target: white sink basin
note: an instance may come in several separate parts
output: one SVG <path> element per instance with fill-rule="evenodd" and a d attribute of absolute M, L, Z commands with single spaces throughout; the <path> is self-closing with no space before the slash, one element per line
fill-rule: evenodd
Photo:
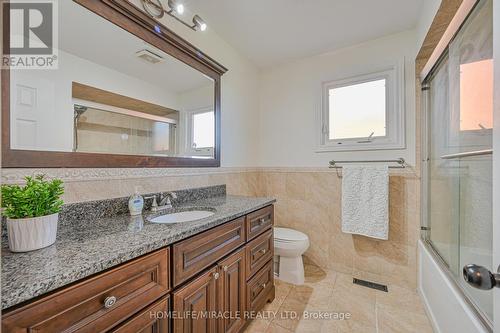
<path fill-rule="evenodd" d="M 215 214 L 215 213 L 211 211 L 199 210 L 194 210 L 192 211 L 186 211 L 167 214 L 158 216 L 150 220 L 150 222 L 155 223 L 164 223 L 162 224 L 177 223 L 188 222 L 198 220 L 209 217 Z"/>

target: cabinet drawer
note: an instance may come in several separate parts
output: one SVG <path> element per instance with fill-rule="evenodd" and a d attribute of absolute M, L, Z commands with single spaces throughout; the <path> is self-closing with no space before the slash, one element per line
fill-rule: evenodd
<path fill-rule="evenodd" d="M 246 246 L 246 253 L 247 261 L 246 259 L 247 266 L 246 270 L 247 278 L 248 279 L 252 276 L 269 261 L 273 256 L 274 251 L 273 233 L 273 229 L 267 231 L 250 242 Z"/>
<path fill-rule="evenodd" d="M 274 220 L 274 206 L 271 205 L 251 213 L 246 216 L 246 222 L 247 240 L 251 240 L 260 234 L 264 231 L 272 227 Z"/>
<path fill-rule="evenodd" d="M 169 333 L 169 319 L 168 315 L 169 311 L 169 295 L 145 309 L 121 325 L 110 331 L 113 333 L 135 333 L 139 332 L 144 333 L 148 332 L 155 333 Z"/>
<path fill-rule="evenodd" d="M 174 273 L 173 276 L 174 286 L 177 286 L 199 272 L 212 265 L 218 260 L 239 247 L 245 243 L 245 236 L 244 217 L 242 217 L 187 239 L 178 243 L 173 246 L 173 259 L 174 265 L 173 269 Z"/>
<path fill-rule="evenodd" d="M 142 308 L 169 292 L 169 248 L 155 252 L 105 272 L 69 287 L 63 289 L 23 307 L 9 312 L 2 317 L 2 326 L 3 332 L 83 332 L 101 332 L 106 331 L 119 324 Z"/>
<path fill-rule="evenodd" d="M 247 309 L 250 311 L 259 311 L 264 306 L 267 301 L 272 301 L 274 298 L 274 281 L 273 262 L 271 259 L 247 284 Z"/>

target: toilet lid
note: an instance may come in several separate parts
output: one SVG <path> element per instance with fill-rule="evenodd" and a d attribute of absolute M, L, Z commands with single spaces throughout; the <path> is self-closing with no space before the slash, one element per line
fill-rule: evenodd
<path fill-rule="evenodd" d="M 299 231 L 292 229 L 287 228 L 275 227 L 274 230 L 274 237 L 276 240 L 285 241 L 301 241 L 308 240 L 308 236 L 305 234 Z"/>

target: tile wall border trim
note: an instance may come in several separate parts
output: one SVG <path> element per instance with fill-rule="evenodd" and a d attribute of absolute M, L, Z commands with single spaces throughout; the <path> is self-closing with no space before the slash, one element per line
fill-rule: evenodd
<path fill-rule="evenodd" d="M 338 171 L 325 167 L 223 167 L 219 168 L 90 168 L 58 168 L 36 169 L 1 169 L 1 182 L 4 184 L 19 184 L 24 182 L 24 177 L 37 174 L 45 174 L 50 178 L 59 178 L 66 182 L 83 182 L 88 181 L 111 180 L 130 179 L 160 177 L 174 177 L 197 176 L 219 174 L 252 173 L 252 172 L 289 173 L 335 173 Z M 409 178 L 417 178 L 416 172 L 411 168 L 396 170 L 390 170 L 390 174 L 394 176 L 401 176 Z M 338 170 L 340 176 L 342 170 Z"/>

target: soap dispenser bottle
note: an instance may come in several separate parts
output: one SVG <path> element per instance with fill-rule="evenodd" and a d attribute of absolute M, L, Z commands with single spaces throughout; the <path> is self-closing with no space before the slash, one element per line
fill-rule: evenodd
<path fill-rule="evenodd" d="M 142 214 L 143 207 L 144 205 L 144 201 L 143 197 L 139 194 L 139 188 L 137 187 L 136 186 L 134 194 L 130 197 L 128 205 L 131 217 L 132 216 L 134 216 Z"/>

